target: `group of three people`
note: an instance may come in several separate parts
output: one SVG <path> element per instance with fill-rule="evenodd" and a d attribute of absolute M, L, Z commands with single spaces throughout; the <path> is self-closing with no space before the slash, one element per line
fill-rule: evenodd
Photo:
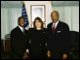
<path fill-rule="evenodd" d="M 65 50 L 66 53 L 66 49 L 68 51 L 69 46 L 69 42 L 68 40 L 70 39 L 65 38 L 67 34 L 66 34 L 69 30 L 69 28 L 67 24 L 63 22 L 59 21 L 59 13 L 56 11 L 52 11 L 51 13 L 52 23 L 48 24 L 47 28 L 44 28 L 43 26 L 43 22 L 41 18 L 40 17 L 36 17 L 33 24 L 34 27 L 33 28 L 29 28 L 29 30 L 25 30 L 24 28 L 24 24 L 25 22 L 23 17 L 19 17 L 18 20 L 18 26 L 11 31 L 11 36 L 10 34 L 11 40 L 11 49 L 12 47 L 11 52 L 12 52 L 11 54 L 12 58 L 16 59 L 20 59 L 24 58 L 22 59 L 26 58 L 37 59 L 50 58 L 55 59 L 62 58 L 62 55 Z M 64 58 L 68 56 L 68 54 L 64 54 L 63 57 Z"/>

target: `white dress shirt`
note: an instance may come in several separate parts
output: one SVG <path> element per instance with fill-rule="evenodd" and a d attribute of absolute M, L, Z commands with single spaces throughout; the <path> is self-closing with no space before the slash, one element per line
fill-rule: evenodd
<path fill-rule="evenodd" d="M 55 27 L 55 30 L 57 28 L 59 21 L 58 21 L 54 23 L 53 21 L 52 26 L 53 29 Z M 54 26 L 54 25 L 55 25 L 56 26 Z"/>
<path fill-rule="evenodd" d="M 24 28 L 20 26 L 18 26 L 22 32 L 24 32 Z"/>

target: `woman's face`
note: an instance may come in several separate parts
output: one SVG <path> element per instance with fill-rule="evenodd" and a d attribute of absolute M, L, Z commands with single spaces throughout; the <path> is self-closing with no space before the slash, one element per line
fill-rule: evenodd
<path fill-rule="evenodd" d="M 37 20 L 36 20 L 35 24 L 36 28 L 41 28 L 41 22 Z"/>

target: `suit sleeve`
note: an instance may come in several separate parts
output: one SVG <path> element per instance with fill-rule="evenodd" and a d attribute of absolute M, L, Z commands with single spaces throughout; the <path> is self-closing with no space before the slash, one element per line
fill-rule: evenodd
<path fill-rule="evenodd" d="M 30 49 L 30 45 L 29 40 L 30 36 L 29 35 L 29 31 L 27 31 L 26 34 L 26 40 L 27 38 L 26 43 L 26 49 Z"/>
<path fill-rule="evenodd" d="M 69 31 L 69 27 L 66 23 L 64 26 L 64 31 Z"/>
<path fill-rule="evenodd" d="M 14 31 L 11 31 L 10 37 L 11 43 L 11 56 L 16 56 L 16 51 L 14 51 L 15 43 L 16 39 L 17 41 L 16 33 L 15 35 Z"/>
<path fill-rule="evenodd" d="M 70 48 L 70 31 L 69 33 L 70 30 L 68 25 L 66 23 L 64 26 L 64 31 L 63 36 L 64 34 L 65 43 L 66 47 L 65 45 L 66 49 L 65 47 L 65 52 L 69 53 L 70 49 L 69 46 Z"/>
<path fill-rule="evenodd" d="M 31 33 L 32 29 L 30 28 L 28 31 L 28 40 L 29 38 L 28 43 L 29 41 L 28 45 L 28 49 L 31 50 Z"/>

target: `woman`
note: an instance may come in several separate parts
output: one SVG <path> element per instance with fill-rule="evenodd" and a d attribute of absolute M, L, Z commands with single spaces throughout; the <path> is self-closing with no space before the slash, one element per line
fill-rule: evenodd
<path fill-rule="evenodd" d="M 30 43 L 31 41 L 30 47 L 30 51 L 31 57 L 32 59 L 36 59 L 39 58 L 37 59 L 44 58 L 45 57 L 46 51 L 46 44 L 45 46 L 46 40 L 46 35 L 45 37 L 46 30 L 43 26 L 43 23 L 41 19 L 42 18 L 36 17 L 34 21 L 34 25 L 33 23 L 34 27 L 35 28 L 30 28 L 29 31 L 30 41 L 31 39 Z"/>

